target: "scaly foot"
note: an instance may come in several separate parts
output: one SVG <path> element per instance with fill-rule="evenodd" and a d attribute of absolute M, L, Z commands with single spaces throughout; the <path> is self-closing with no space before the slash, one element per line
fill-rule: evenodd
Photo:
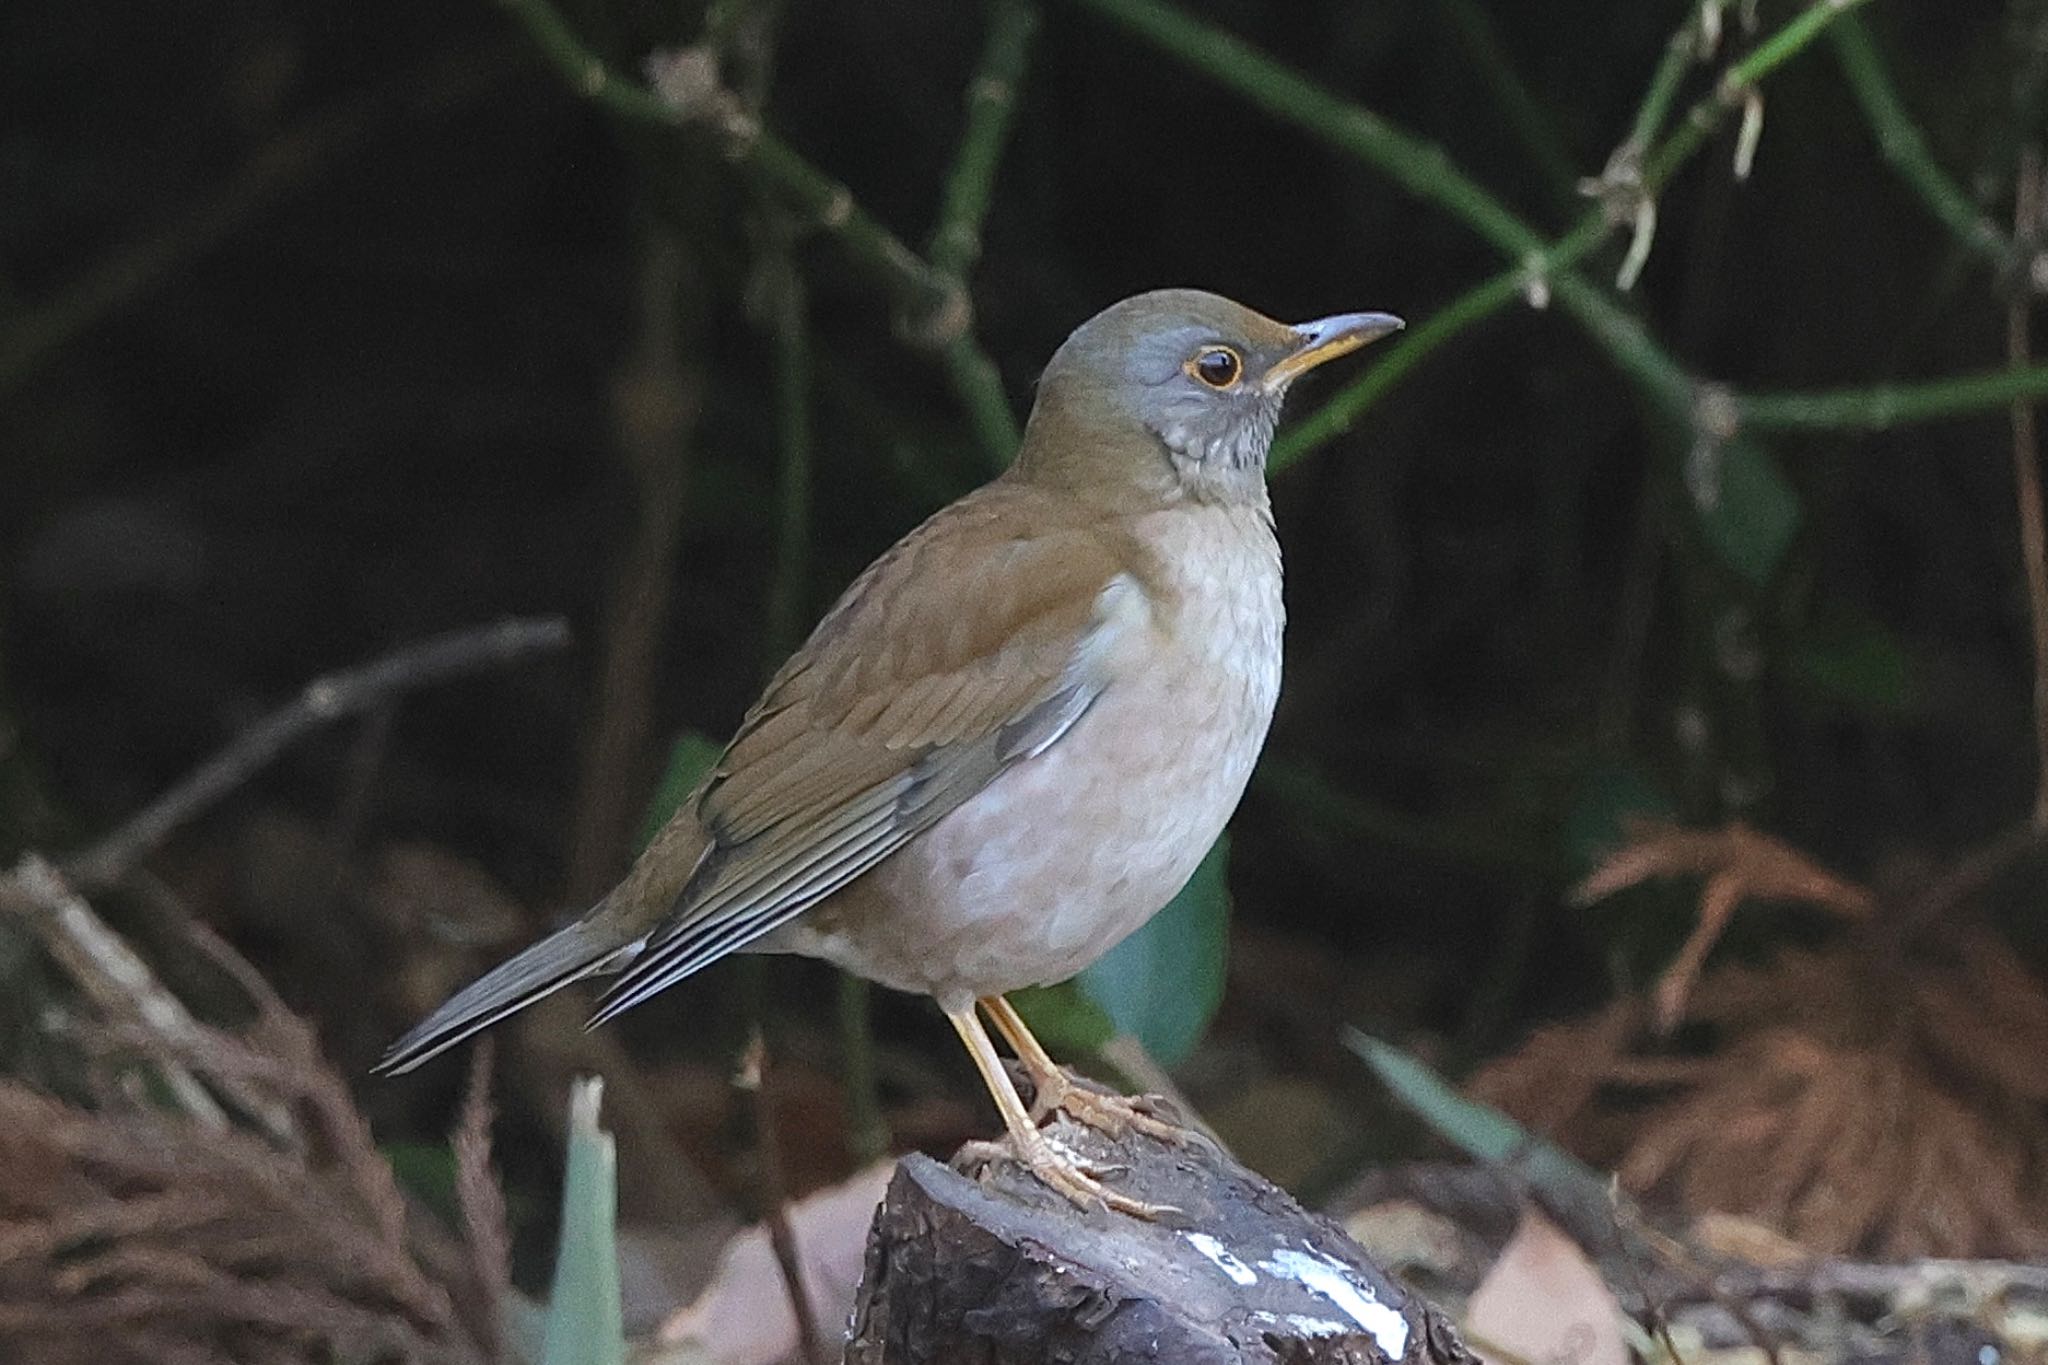
<path fill-rule="evenodd" d="M 1032 1076 L 1035 1090 L 1031 1111 L 1034 1121 L 1041 1121 L 1057 1111 L 1116 1139 L 1133 1130 L 1175 1146 L 1186 1145 L 1192 1135 L 1188 1129 L 1159 1116 L 1152 1097 L 1111 1094 L 1076 1083 L 1060 1069 L 1049 1074 Z"/>
<path fill-rule="evenodd" d="M 1009 1141 L 984 1141 L 968 1143 L 960 1149 L 959 1156 L 970 1161 L 1012 1160 L 1024 1166 L 1041 1182 L 1066 1198 L 1085 1212 L 1102 1206 L 1149 1222 L 1181 1212 L 1173 1206 L 1147 1203 L 1119 1193 L 1104 1183 L 1104 1177 L 1123 1169 L 1094 1166 L 1054 1138 L 1033 1128 L 1028 1137 L 1014 1133 Z"/>

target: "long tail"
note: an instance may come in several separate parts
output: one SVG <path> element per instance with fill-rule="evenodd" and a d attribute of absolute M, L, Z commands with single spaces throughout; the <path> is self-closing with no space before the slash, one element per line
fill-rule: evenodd
<path fill-rule="evenodd" d="M 461 990 L 391 1046 L 374 1069 L 381 1074 L 404 1073 L 521 1009 L 575 981 L 627 961 L 638 948 L 641 935 L 624 922 L 615 894 L 587 915 L 526 949 Z"/>

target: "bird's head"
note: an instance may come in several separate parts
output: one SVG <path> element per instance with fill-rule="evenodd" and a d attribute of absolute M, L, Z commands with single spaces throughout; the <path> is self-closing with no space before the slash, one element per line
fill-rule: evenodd
<path fill-rule="evenodd" d="M 1286 391 L 1302 373 L 1403 327 L 1402 320 L 1384 313 L 1343 314 L 1300 324 L 1283 324 L 1218 295 L 1176 288 L 1141 294 L 1111 306 L 1073 331 L 1047 364 L 1017 462 L 1016 476 L 1088 492 L 1151 495 L 1167 500 L 1240 501 L 1262 497 L 1265 463 Z"/>

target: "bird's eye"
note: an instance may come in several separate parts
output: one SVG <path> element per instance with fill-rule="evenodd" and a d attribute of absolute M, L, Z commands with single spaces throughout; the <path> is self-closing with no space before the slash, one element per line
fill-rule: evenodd
<path fill-rule="evenodd" d="M 1242 372 L 1242 359 L 1235 350 L 1224 346 L 1205 347 L 1187 365 L 1187 371 L 1206 386 L 1219 390 L 1227 389 L 1237 382 Z"/>

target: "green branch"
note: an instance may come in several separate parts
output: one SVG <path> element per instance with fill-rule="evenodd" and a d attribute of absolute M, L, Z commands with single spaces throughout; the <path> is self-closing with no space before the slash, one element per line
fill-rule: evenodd
<path fill-rule="evenodd" d="M 973 337 L 971 304 L 959 278 L 927 261 L 863 208 L 844 184 L 824 173 L 761 125 L 692 51 L 680 54 L 672 89 L 657 93 L 615 72 L 581 40 L 548 0 L 502 0 L 570 88 L 627 124 L 668 132 L 702 134 L 714 140 L 723 158 L 753 178 L 782 203 L 797 231 L 822 231 L 835 240 L 855 267 L 895 305 L 898 334 L 912 345 L 939 355 L 983 444 L 995 445 L 997 432 L 1006 432 L 1002 453 L 1014 447 L 1014 427 L 994 366 Z"/>
<path fill-rule="evenodd" d="M 983 52 L 967 93 L 967 112 L 959 145 L 946 182 L 939 217 L 926 253 L 936 271 L 963 279 L 980 256 L 982 227 L 992 199 L 996 174 L 1009 132 L 1039 18 L 1037 8 L 1026 0 L 992 0 Z"/>
<path fill-rule="evenodd" d="M 1357 419 L 1432 353 L 1474 323 L 1499 310 L 1528 287 L 1523 272 L 1516 270 L 1497 275 L 1432 313 L 1426 321 L 1403 334 L 1401 343 L 1311 414 L 1282 431 L 1274 443 L 1269 458 L 1269 471 L 1277 474 L 1326 443 L 1349 431 Z"/>
<path fill-rule="evenodd" d="M 1550 112 L 1536 100 L 1510 60 L 1491 17 L 1477 0 L 1436 0 L 1493 95 L 1510 128 L 1538 166 L 1546 192 L 1567 217 L 1578 207 L 1575 187 L 1579 178 L 1571 153 Z"/>
<path fill-rule="evenodd" d="M 1410 133 L 1365 108 L 1342 99 L 1242 39 L 1158 0 L 1077 0 L 1083 6 L 1119 24 L 1262 109 L 1372 165 L 1421 199 L 1438 205 L 1497 248 L 1517 258 L 1542 250 L 1546 241 L 1452 162 L 1442 147 Z"/>
<path fill-rule="evenodd" d="M 698 131 L 716 136 L 725 159 L 757 178 L 786 204 L 801 228 L 826 230 L 841 243 L 856 266 L 887 291 L 908 317 L 919 318 L 944 311 L 950 302 L 950 287 L 935 270 L 857 203 L 849 189 L 813 166 L 753 119 L 734 95 L 709 77 L 688 93 L 666 98 L 615 72 L 583 43 L 548 0 L 502 0 L 571 89 L 626 123 L 671 131 Z"/>
<path fill-rule="evenodd" d="M 1591 208 L 1562 238 L 1551 244 L 1453 164 L 1443 149 L 1330 92 L 1246 42 L 1157 0 L 1076 0 L 1265 110 L 1380 170 L 1419 197 L 1447 212 L 1512 259 L 1509 269 L 1460 296 L 1276 444 L 1273 467 L 1284 468 L 1342 432 L 1430 353 L 1518 297 L 1553 295 L 1621 369 L 1666 411 L 1694 424 L 1696 399 L 1711 388 L 1698 381 L 1602 289 L 1575 275 L 1574 268 L 1607 240 L 1611 227 L 1606 207 Z M 1756 85 L 1799 54 L 1864 0 L 1816 0 L 1724 72 L 1712 92 L 1694 103 L 1660 144 L 1643 151 L 1637 193 L 1655 195 Z M 2016 375 L 1842 394 L 1769 396 L 1750 400 L 1728 395 L 1742 421 L 1757 429 L 1826 425 L 1826 414 L 1839 414 L 1837 425 L 1871 426 L 1943 415 L 2009 401 Z M 1690 20 L 1668 44 L 1629 135 L 1646 143 L 1664 123 L 1694 42 Z"/>
<path fill-rule="evenodd" d="M 1804 431 L 1877 430 L 1992 411 L 2016 401 L 2048 398 L 2048 364 L 1905 384 L 1889 384 L 1818 392 L 1736 396 L 1732 398 L 1740 426 L 1753 431 Z"/>
<path fill-rule="evenodd" d="M 1843 73 L 1876 137 L 1881 154 L 1959 244 L 2002 273 L 2014 266 L 2018 254 L 2013 243 L 1937 164 L 1921 132 L 1904 107 L 1873 38 L 1856 16 L 1849 16 L 1831 30 L 1830 38 Z"/>
<path fill-rule="evenodd" d="M 1671 36 L 1648 85 L 1623 147 L 1624 154 L 1632 149 L 1636 157 L 1646 152 L 1661 132 L 1687 68 L 1696 58 L 1698 51 L 1698 17 L 1695 9 Z"/>
<path fill-rule="evenodd" d="M 982 232 L 1039 20 L 1038 8 L 1026 0 L 992 0 L 983 52 L 967 94 L 967 112 L 960 143 L 945 184 L 938 221 L 926 251 L 932 266 L 966 296 L 968 275 L 981 252 Z M 998 370 L 989 357 L 964 334 L 945 348 L 944 359 L 954 387 L 964 402 L 980 445 L 995 467 L 1006 465 L 1020 439 L 1016 420 Z"/>

